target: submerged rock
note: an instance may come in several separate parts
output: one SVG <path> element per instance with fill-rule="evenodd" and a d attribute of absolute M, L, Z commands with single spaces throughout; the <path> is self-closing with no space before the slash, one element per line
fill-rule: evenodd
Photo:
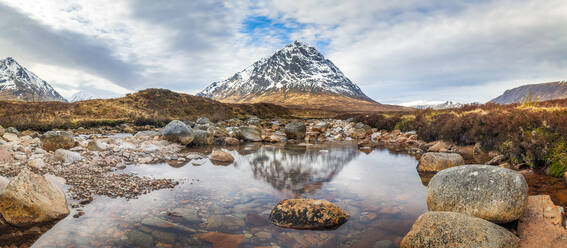
<path fill-rule="evenodd" d="M 446 153 L 428 152 L 423 155 L 420 159 L 417 168 L 417 172 L 438 172 L 445 169 L 456 166 L 462 165 L 465 163 L 463 157 L 456 153 Z"/>
<path fill-rule="evenodd" d="M 307 199 L 287 199 L 281 201 L 275 206 L 270 215 L 270 221 L 277 226 L 298 229 L 326 229 L 335 228 L 345 223 L 350 217 L 345 211 L 334 204 L 325 200 Z"/>
<path fill-rule="evenodd" d="M 304 123 L 299 121 L 293 121 L 285 126 L 285 133 L 289 139 L 298 139 L 296 140 L 302 139 L 305 137 L 306 129 L 306 127 Z"/>
<path fill-rule="evenodd" d="M 229 163 L 234 161 L 234 157 L 229 153 L 221 150 L 215 150 L 209 155 L 209 159 L 213 161 L 224 162 Z"/>
<path fill-rule="evenodd" d="M 463 214 L 451 212 L 426 212 L 419 217 L 401 243 L 401 248 L 420 248 L 424 247 L 435 248 L 448 247 L 471 248 L 483 247 L 484 248 L 512 248 L 519 247 L 519 238 L 504 228 L 488 221 L 478 218 Z"/>
<path fill-rule="evenodd" d="M 528 203 L 526 209 L 520 219 L 517 226 L 518 234 L 521 240 L 522 247 L 547 247 L 552 248 L 567 247 L 567 231 L 563 224 L 563 208 L 559 206 L 555 206 L 549 195 L 528 196 Z"/>
<path fill-rule="evenodd" d="M 261 135 L 261 131 L 259 128 L 251 127 L 241 127 L 239 128 L 240 134 L 245 140 L 250 141 L 257 142 L 262 141 Z"/>
<path fill-rule="evenodd" d="M 33 173 L 27 169 L 23 169 L 20 173 L 9 182 L 4 191 L 0 196 L 0 211 L 5 220 L 10 224 L 16 226 L 25 226 L 58 220 L 68 215 L 69 211 L 66 198 L 63 192 L 56 186 L 47 180 L 42 176 Z"/>
<path fill-rule="evenodd" d="M 464 165 L 447 169 L 440 172 L 435 175 L 428 184 L 427 197 L 427 203 L 429 211 L 449 211 L 463 213 L 497 223 L 507 223 L 518 219 L 524 211 L 527 203 L 528 191 L 528 186 L 524 177 L 520 174 L 512 170 L 493 166 L 481 165 Z"/>
<path fill-rule="evenodd" d="M 48 131 L 40 137 L 42 144 L 43 149 L 49 151 L 54 151 L 58 149 L 69 149 L 75 146 L 74 137 L 72 132 L 64 131 Z"/>
<path fill-rule="evenodd" d="M 184 145 L 188 145 L 189 144 L 193 141 L 194 137 L 194 135 L 193 130 L 184 123 L 178 120 L 174 120 L 165 126 L 162 132 L 163 136 L 168 140 L 174 142 L 178 142 Z"/>
<path fill-rule="evenodd" d="M 240 245 L 239 244 L 246 240 L 245 236 L 241 234 L 228 234 L 216 232 L 209 232 L 199 235 L 200 239 L 204 240 L 212 244 L 213 248 L 236 248 Z"/>

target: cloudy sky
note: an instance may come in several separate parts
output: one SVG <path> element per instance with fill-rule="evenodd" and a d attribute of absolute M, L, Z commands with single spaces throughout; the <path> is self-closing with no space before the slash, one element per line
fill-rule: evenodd
<path fill-rule="evenodd" d="M 506 89 L 525 84 L 567 79 L 567 0 L 480 0 L 472 1 L 398 0 L 355 0 L 253 1 L 243 0 L 227 1 L 83 0 L 0 0 L 0 59 L 10 56 L 48 82 L 66 98 L 79 91 L 88 91 L 100 96 L 114 96 L 151 87 L 164 88 L 194 94 L 213 82 L 225 79 L 294 40 L 302 40 L 317 48 L 337 66 L 370 97 L 380 102 L 399 104 L 411 102 L 450 100 L 461 102 L 484 102 L 498 96 Z"/>

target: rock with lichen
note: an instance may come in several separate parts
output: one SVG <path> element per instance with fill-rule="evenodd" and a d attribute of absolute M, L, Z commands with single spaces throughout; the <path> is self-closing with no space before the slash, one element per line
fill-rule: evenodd
<path fill-rule="evenodd" d="M 297 229 L 311 229 L 315 230 L 322 229 L 329 229 L 336 228 L 346 222 L 350 216 L 344 210 L 332 203 L 325 200 L 309 199 L 287 199 L 279 202 L 270 213 L 270 221 L 274 224 L 281 227 Z"/>

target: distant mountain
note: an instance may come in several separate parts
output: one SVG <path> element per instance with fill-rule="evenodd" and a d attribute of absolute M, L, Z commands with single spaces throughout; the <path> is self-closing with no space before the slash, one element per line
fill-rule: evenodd
<path fill-rule="evenodd" d="M 46 82 L 19 64 L 12 58 L 9 57 L 3 60 L 0 60 L 0 100 L 10 100 L 33 101 L 61 101 L 66 102 L 66 100 Z"/>
<path fill-rule="evenodd" d="M 451 101 L 447 101 L 442 103 L 436 104 L 430 104 L 416 105 L 410 106 L 419 109 L 426 109 L 431 108 L 429 109 L 434 109 L 438 110 L 439 109 L 443 109 L 458 108 L 463 106 L 464 104 L 459 103 Z"/>
<path fill-rule="evenodd" d="M 491 103 L 506 104 L 519 103 L 523 102 L 527 100 L 536 101 L 542 101 L 567 98 L 567 80 L 561 81 L 536 84 L 530 84 L 507 90 L 500 96 L 490 101 Z"/>
<path fill-rule="evenodd" d="M 88 92 L 84 91 L 80 91 L 72 95 L 69 101 L 72 102 L 84 101 L 87 100 L 98 99 L 101 97 L 96 97 L 96 96 Z"/>
<path fill-rule="evenodd" d="M 242 71 L 235 74 L 227 80 L 212 83 L 197 95 L 207 97 L 224 102 L 239 103 L 248 103 L 267 102 L 295 108 L 302 108 L 369 111 L 402 110 L 409 110 L 404 107 L 379 104 L 364 94 L 361 89 L 343 74 L 336 66 L 313 47 L 299 41 L 295 41 L 268 57 L 261 59 Z"/>

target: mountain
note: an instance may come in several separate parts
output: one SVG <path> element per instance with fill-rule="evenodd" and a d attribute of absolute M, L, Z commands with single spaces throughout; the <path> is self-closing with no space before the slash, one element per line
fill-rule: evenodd
<path fill-rule="evenodd" d="M 428 109 L 428 108 L 437 110 L 442 109 L 458 108 L 463 106 L 463 104 L 451 101 L 446 101 L 441 103 L 435 104 L 428 104 L 416 105 L 410 106 L 419 109 Z"/>
<path fill-rule="evenodd" d="M 100 98 L 88 92 L 84 91 L 80 91 L 72 95 L 69 101 L 70 102 L 75 102 L 89 100 L 96 99 Z"/>
<path fill-rule="evenodd" d="M 567 98 L 567 80 L 552 82 L 536 84 L 530 84 L 507 90 L 501 95 L 494 99 L 490 101 L 491 103 L 506 104 L 518 103 L 526 101 L 543 101 L 557 99 L 562 99 Z"/>
<path fill-rule="evenodd" d="M 66 102 L 66 100 L 46 82 L 19 64 L 12 58 L 9 57 L 3 60 L 0 60 L 0 100 L 11 100 L 34 101 L 61 101 Z"/>
<path fill-rule="evenodd" d="M 364 94 L 361 89 L 343 74 L 336 66 L 313 47 L 299 41 L 295 41 L 271 55 L 258 61 L 224 81 L 212 83 L 197 95 L 225 102 L 236 103 L 253 103 L 264 102 L 277 104 L 293 108 L 301 108 L 337 110 L 376 111 L 399 110 L 410 110 L 407 108 L 398 106 L 384 105 L 376 102 Z"/>

